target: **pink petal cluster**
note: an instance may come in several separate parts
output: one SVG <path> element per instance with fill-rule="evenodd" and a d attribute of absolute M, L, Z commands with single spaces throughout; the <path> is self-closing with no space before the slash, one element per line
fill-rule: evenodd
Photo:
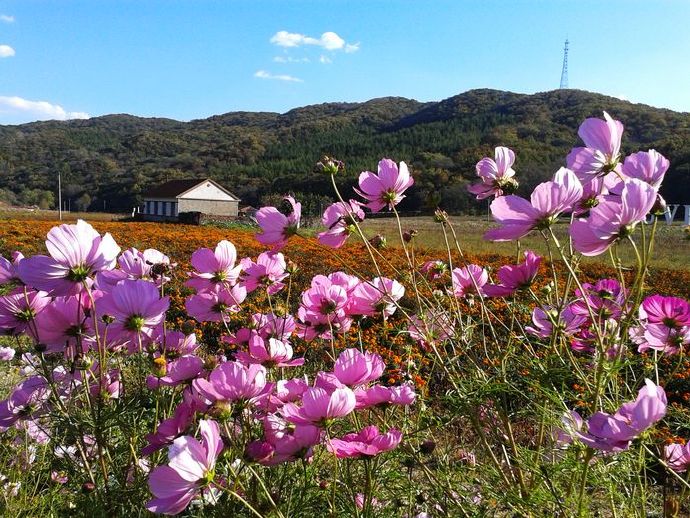
<path fill-rule="evenodd" d="M 360 173 L 359 180 L 359 189 L 355 189 L 355 192 L 367 201 L 366 206 L 373 212 L 378 212 L 387 206 L 390 209 L 399 204 L 405 196 L 404 192 L 414 184 L 414 179 L 410 176 L 406 162 L 400 162 L 399 166 L 393 161 L 389 159 L 382 159 L 378 165 L 378 170 L 377 174 L 368 171 Z"/>
<path fill-rule="evenodd" d="M 372 425 L 363 428 L 360 432 L 347 434 L 341 438 L 330 439 L 326 444 L 328 450 L 333 453 L 339 458 L 373 457 L 381 453 L 393 450 L 398 446 L 402 438 L 402 434 L 399 430 L 392 428 L 385 434 L 380 433 L 378 427 Z"/>
<path fill-rule="evenodd" d="M 321 244 L 334 248 L 340 248 L 345 242 L 350 235 L 357 232 L 356 224 L 363 221 L 365 216 L 361 203 L 354 200 L 350 200 L 347 202 L 338 202 L 331 205 L 325 209 L 322 219 L 322 223 L 327 230 L 318 234 L 317 238 Z"/>
<path fill-rule="evenodd" d="M 486 232 L 483 238 L 494 241 L 507 241 L 519 239 L 523 237 L 533 230 L 544 230 L 550 227 L 557 219 L 561 213 L 571 211 L 583 195 L 583 188 L 581 182 L 570 169 L 561 168 L 554 176 L 551 181 L 539 184 L 534 190 L 529 201 L 515 195 L 502 196 L 495 199 L 490 206 L 493 218 L 502 226 Z"/>
<path fill-rule="evenodd" d="M 598 176 L 605 175 L 612 171 L 617 170 L 619 165 L 621 142 L 624 128 L 622 123 L 613 119 L 608 113 L 604 112 L 604 120 L 593 118 L 586 119 L 579 128 L 578 134 L 585 144 L 585 147 L 578 147 L 573 149 L 566 158 L 568 168 L 575 172 L 583 183 L 587 182 Z"/>
<path fill-rule="evenodd" d="M 287 196 L 283 199 L 290 205 L 290 212 L 287 216 L 282 213 L 275 207 L 264 207 L 259 210 L 256 215 L 257 222 L 261 228 L 262 232 L 256 235 L 256 239 L 261 243 L 271 247 L 274 252 L 279 250 L 285 246 L 289 238 L 297 233 L 300 225 L 301 217 L 301 204 L 295 201 L 292 196 Z"/>
<path fill-rule="evenodd" d="M 513 295 L 517 291 L 529 288 L 536 277 L 542 258 L 530 250 L 524 252 L 525 261 L 517 265 L 506 265 L 499 268 L 497 275 L 499 282 L 498 284 L 486 284 L 483 288 L 485 295 L 492 297 L 500 297 Z"/>
<path fill-rule="evenodd" d="M 493 195 L 497 197 L 503 195 L 505 191 L 514 192 L 516 185 L 514 178 L 515 172 L 512 167 L 515 161 L 515 153 L 510 149 L 506 147 L 495 147 L 494 158 L 486 157 L 479 161 L 476 165 L 476 172 L 480 179 L 478 183 L 468 186 L 468 192 L 476 195 L 476 199 L 480 200 L 485 199 Z"/>

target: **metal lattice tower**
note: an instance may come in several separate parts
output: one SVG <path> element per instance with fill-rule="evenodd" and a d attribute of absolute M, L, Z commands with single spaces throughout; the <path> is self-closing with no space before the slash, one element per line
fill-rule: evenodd
<path fill-rule="evenodd" d="M 562 71 L 560 83 L 560 89 L 568 89 L 568 48 L 569 42 L 566 38 L 564 49 L 564 53 Z"/>

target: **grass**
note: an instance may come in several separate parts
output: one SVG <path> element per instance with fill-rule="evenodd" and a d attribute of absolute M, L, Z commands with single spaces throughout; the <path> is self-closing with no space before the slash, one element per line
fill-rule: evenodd
<path fill-rule="evenodd" d="M 668 225 L 660 221 L 657 226 L 654 255 L 651 266 L 658 268 L 690 269 L 690 242 L 682 224 Z M 482 236 L 489 229 L 495 227 L 495 223 L 477 217 L 467 216 L 452 216 L 450 219 L 455 229 L 462 248 L 474 254 L 494 254 L 513 257 L 516 253 L 516 244 L 512 242 L 505 243 L 485 241 Z M 418 232 L 415 241 L 416 246 L 433 249 L 445 249 L 444 237 L 438 224 L 430 217 L 408 217 L 401 220 L 403 231 L 413 229 Z M 389 243 L 400 243 L 399 232 L 395 218 L 377 218 L 367 220 L 361 225 L 367 235 L 381 234 L 386 237 Z M 544 241 L 538 233 L 534 232 L 519 242 L 522 249 L 530 249 L 545 256 L 548 252 Z M 625 243 L 618 249 L 623 265 L 633 265 L 635 261 L 634 251 L 629 244 Z M 555 232 L 559 239 L 567 240 L 568 224 L 564 221 L 555 226 Z M 596 263 L 604 261 L 610 263 L 608 254 L 593 258 L 584 258 L 584 262 Z M 640 229 L 635 234 L 635 240 L 640 240 Z"/>

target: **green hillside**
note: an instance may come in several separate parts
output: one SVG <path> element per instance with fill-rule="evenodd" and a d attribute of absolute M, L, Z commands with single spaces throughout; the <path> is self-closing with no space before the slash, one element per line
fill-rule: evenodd
<path fill-rule="evenodd" d="M 439 102 L 425 103 L 391 96 L 362 103 L 330 103 L 294 109 L 284 114 L 235 112 L 185 123 L 168 119 L 111 115 L 84 120 L 40 122 L 16 126 L 0 126 L 0 202 L 49 205 L 54 202 L 58 170 L 62 171 L 63 195 L 76 208 L 104 209 L 128 210 L 139 201 L 143 190 L 166 179 L 211 176 L 240 196 L 245 204 L 257 205 L 262 196 L 290 192 L 330 195 L 329 179 L 312 173 L 313 165 L 324 152 L 346 161 L 347 173 L 339 180 L 348 186 L 354 183 L 360 171 L 375 168 L 380 156 L 408 162 L 418 183 L 401 209 L 409 211 L 428 210 L 439 205 L 453 213 L 478 208 L 466 191 L 466 184 L 474 178 L 474 164 L 497 145 L 507 145 L 517 152 L 516 168 L 524 193 L 562 166 L 569 149 L 578 144 L 577 127 L 587 116 L 600 116 L 603 109 L 625 123 L 624 152 L 656 148 L 673 162 L 663 190 L 668 202 L 690 202 L 690 114 L 649 107 L 579 90 L 560 90 L 529 95 L 491 90 L 473 90 Z"/>

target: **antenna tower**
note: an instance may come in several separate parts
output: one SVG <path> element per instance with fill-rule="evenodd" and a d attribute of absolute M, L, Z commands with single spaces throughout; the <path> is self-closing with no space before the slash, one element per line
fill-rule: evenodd
<path fill-rule="evenodd" d="M 561 78 L 560 83 L 560 89 L 568 89 L 568 48 L 569 42 L 567 38 L 565 41 L 563 62 Z"/>

